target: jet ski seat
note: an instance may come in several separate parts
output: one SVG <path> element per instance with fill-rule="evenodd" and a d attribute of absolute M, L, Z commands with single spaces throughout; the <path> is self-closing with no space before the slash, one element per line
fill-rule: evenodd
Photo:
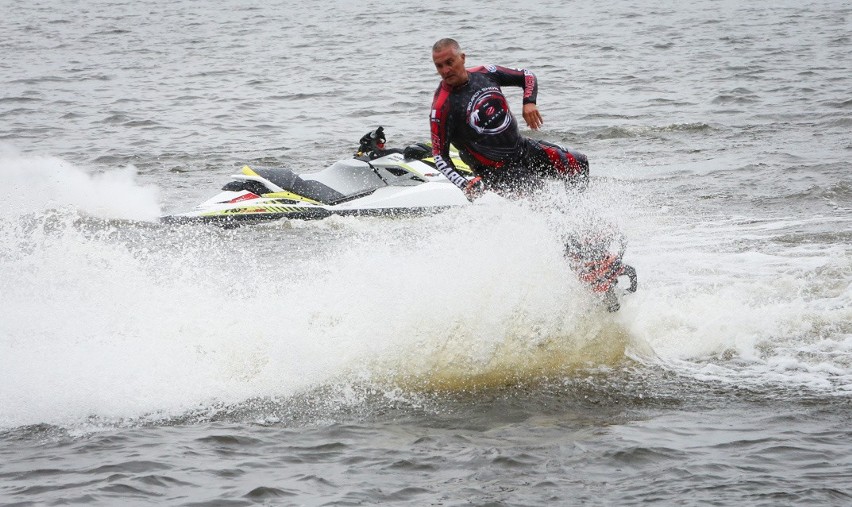
<path fill-rule="evenodd" d="M 283 189 L 313 200 L 328 204 L 337 202 L 345 198 L 343 194 L 318 181 L 310 180 L 305 180 L 291 170 L 284 168 L 276 168 L 272 169 L 252 169 L 258 174 Z"/>

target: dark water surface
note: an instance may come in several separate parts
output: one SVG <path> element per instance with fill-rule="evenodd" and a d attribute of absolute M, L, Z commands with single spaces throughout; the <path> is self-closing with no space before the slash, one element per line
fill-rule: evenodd
<path fill-rule="evenodd" d="M 0 504 L 328 505 L 383 504 L 436 505 L 848 505 L 852 500 L 852 166 L 852 7 L 842 1 L 774 2 L 769 6 L 705 0 L 687 5 L 615 1 L 418 3 L 414 2 L 233 2 L 4 1 L 0 18 L 0 212 Z M 535 204 L 491 200 L 437 215 L 409 219 L 345 217 L 315 222 L 284 222 L 230 230 L 160 225 L 157 216 L 189 209 L 212 194 L 244 163 L 312 171 L 351 154 L 362 133 L 383 124 L 395 147 L 425 139 L 432 93 L 438 81 L 428 53 L 434 39 L 458 37 L 471 65 L 492 63 L 533 69 L 539 79 L 544 129 L 527 135 L 576 147 L 591 157 L 593 182 L 582 196 L 547 195 Z M 603 312 L 568 273 L 557 233 L 600 220 L 615 224 L 630 241 L 626 260 L 638 268 L 641 289 L 615 315 Z M 511 102 L 520 106 L 520 91 L 506 90 Z"/>

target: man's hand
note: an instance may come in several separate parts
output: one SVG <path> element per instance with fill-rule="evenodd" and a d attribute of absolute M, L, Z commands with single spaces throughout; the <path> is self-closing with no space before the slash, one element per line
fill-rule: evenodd
<path fill-rule="evenodd" d="M 533 130 L 538 130 L 543 123 L 543 120 L 537 107 L 536 103 L 528 103 L 523 105 L 523 115 L 524 119 L 529 127 Z"/>
<path fill-rule="evenodd" d="M 482 177 L 477 176 L 470 180 L 463 191 L 468 200 L 472 202 L 476 199 L 480 197 L 485 191 L 485 185 L 482 181 Z"/>

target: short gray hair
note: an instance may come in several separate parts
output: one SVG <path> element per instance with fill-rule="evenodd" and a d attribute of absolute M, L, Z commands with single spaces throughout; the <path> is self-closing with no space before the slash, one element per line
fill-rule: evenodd
<path fill-rule="evenodd" d="M 459 43 L 455 39 L 449 38 L 443 38 L 434 43 L 432 50 L 434 52 L 440 51 L 449 47 L 453 48 L 456 52 L 460 52 L 461 50 Z"/>

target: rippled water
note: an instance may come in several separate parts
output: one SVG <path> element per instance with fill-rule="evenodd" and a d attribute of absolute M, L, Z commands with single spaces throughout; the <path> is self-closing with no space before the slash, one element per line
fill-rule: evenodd
<path fill-rule="evenodd" d="M 320 5 L 292 2 L 5 2 L 0 22 L 0 165 L 0 504 L 320 505 L 324 504 L 499 505 L 585 504 L 596 505 L 847 505 L 852 497 L 852 395 L 852 137 L 852 8 L 842 1 L 774 2 L 769 6 L 707 0 L 686 5 L 616 1 L 439 3 L 331 1 Z M 472 65 L 492 63 L 531 68 L 540 80 L 539 104 L 546 125 L 532 136 L 572 146 L 590 155 L 593 182 L 581 197 L 550 195 L 535 204 L 487 199 L 475 206 L 414 219 L 358 218 L 284 222 L 230 230 L 160 225 L 157 216 L 190 208 L 213 193 L 244 163 L 312 171 L 351 154 L 362 133 L 383 124 L 395 147 L 424 139 L 436 75 L 428 54 L 432 42 L 443 35 L 460 39 Z M 599 219 L 616 224 L 630 240 L 626 259 L 639 270 L 640 288 L 615 315 L 601 311 L 568 274 L 558 233 Z"/>

